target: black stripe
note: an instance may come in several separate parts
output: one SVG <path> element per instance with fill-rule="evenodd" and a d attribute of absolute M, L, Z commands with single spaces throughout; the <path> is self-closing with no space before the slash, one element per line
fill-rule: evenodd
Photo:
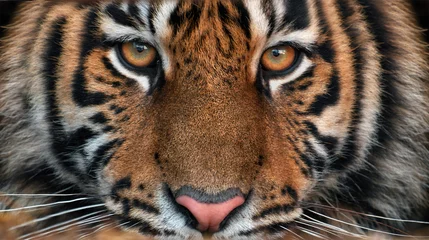
<path fill-rule="evenodd" d="M 119 219 L 118 219 L 121 225 L 121 226 L 132 229 L 137 228 L 140 234 L 141 233 L 143 235 L 147 235 L 154 236 L 161 235 L 161 233 L 159 230 L 155 229 L 149 225 L 149 223 L 142 221 L 141 220 L 129 217 L 120 216 Z"/>
<path fill-rule="evenodd" d="M 354 162 L 357 155 L 357 148 L 356 144 L 358 127 L 361 121 L 362 115 L 361 111 L 362 109 L 363 90 L 364 84 L 363 67 L 365 63 L 365 60 L 362 55 L 362 44 L 357 43 L 357 39 L 360 34 L 360 30 L 353 23 L 351 18 L 355 12 L 348 2 L 343 0 L 338 0 L 337 3 L 342 21 L 342 27 L 349 38 L 350 44 L 354 58 L 354 65 L 356 76 L 354 80 L 355 86 L 354 94 L 356 98 L 354 106 L 352 110 L 352 118 L 351 127 L 349 128 L 348 137 L 346 138 L 341 157 L 337 159 L 331 164 L 331 168 L 340 171 L 347 167 L 350 164 Z"/>
<path fill-rule="evenodd" d="M 332 76 L 331 76 L 329 85 L 327 87 L 326 93 L 316 96 L 316 100 L 313 102 L 307 111 L 307 114 L 310 114 L 320 116 L 320 115 L 327 107 L 336 105 L 339 99 L 340 91 L 340 86 L 338 73 L 335 69 Z"/>
<path fill-rule="evenodd" d="M 70 172 L 79 172 L 79 169 L 76 162 L 75 162 L 70 158 L 70 154 L 79 146 L 95 135 L 93 132 L 86 128 L 82 128 L 73 133 L 69 136 L 66 135 L 61 116 L 57 100 L 56 91 L 58 79 L 57 74 L 59 71 L 59 59 L 63 50 L 63 37 L 65 26 L 67 22 L 66 18 L 62 18 L 53 23 L 51 36 L 48 39 L 46 45 L 47 48 L 45 58 L 46 60 L 43 72 L 47 81 L 45 86 L 47 97 L 46 95 L 47 114 L 46 119 L 49 124 L 51 139 L 51 147 L 54 153 L 57 157 L 62 167 L 63 167 Z"/>
<path fill-rule="evenodd" d="M 250 20 L 250 16 L 248 11 L 244 5 L 242 1 L 232 1 L 236 8 L 240 17 L 237 20 L 237 22 L 244 32 L 247 39 L 251 39 Z"/>
<path fill-rule="evenodd" d="M 97 124 L 103 124 L 108 122 L 109 121 L 106 117 L 104 113 L 100 112 L 99 112 L 88 119 L 92 120 L 91 121 Z"/>
<path fill-rule="evenodd" d="M 120 73 L 113 65 L 107 57 L 103 57 L 102 61 L 105 68 L 110 71 L 111 74 L 115 77 L 123 79 L 128 79 L 128 78 Z"/>
<path fill-rule="evenodd" d="M 126 216 L 128 216 L 130 212 L 131 207 L 130 206 L 130 200 L 127 198 L 123 198 L 122 201 L 122 209 L 123 213 L 122 214 Z"/>
<path fill-rule="evenodd" d="M 141 17 L 139 8 L 133 3 L 130 3 L 128 7 L 128 9 L 130 16 L 137 20 L 141 26 L 141 27 L 145 27 L 146 25 Z"/>
<path fill-rule="evenodd" d="M 87 175 L 93 178 L 97 177 L 97 173 L 102 167 L 106 166 L 112 157 L 112 153 L 113 149 L 118 147 L 123 144 L 124 140 L 115 139 L 99 147 L 98 148 L 95 153 L 91 163 L 87 169 Z"/>
<path fill-rule="evenodd" d="M 380 117 L 377 120 L 377 124 L 383 127 L 379 127 L 377 133 L 377 139 L 381 146 L 391 139 L 395 132 L 392 120 L 397 119 L 398 115 L 396 108 L 401 107 L 402 102 L 397 100 L 401 98 L 394 84 L 400 82 L 400 77 L 395 74 L 395 73 L 399 68 L 397 63 L 394 57 L 390 57 L 392 53 L 398 52 L 391 40 L 396 38 L 390 34 L 386 29 L 387 21 L 383 12 L 376 7 L 376 2 L 365 0 L 357 0 L 362 6 L 362 13 L 369 25 L 369 31 L 375 38 L 378 50 L 381 54 L 381 65 L 382 71 L 380 79 L 382 88 L 381 103 L 382 108 Z M 375 147 L 373 151 L 382 150 L 378 147 Z"/>
<path fill-rule="evenodd" d="M 297 89 L 300 91 L 306 90 L 312 83 L 311 81 L 301 84 L 300 81 L 306 79 L 315 77 L 314 76 L 314 72 L 316 68 L 317 67 L 313 66 L 309 68 L 302 74 L 302 75 L 290 82 L 286 83 L 281 86 L 281 92 L 284 94 L 288 94 L 291 92 L 296 90 Z"/>
<path fill-rule="evenodd" d="M 312 169 L 319 173 L 323 173 L 324 170 L 326 166 L 326 159 L 321 157 L 315 150 L 308 140 L 306 140 L 303 142 L 306 147 L 306 157 L 309 158 L 312 163 Z M 321 178 L 323 176 L 319 175 L 317 177 Z"/>
<path fill-rule="evenodd" d="M 274 207 L 267 209 L 263 211 L 258 215 L 257 215 L 252 218 L 253 220 L 257 220 L 263 218 L 267 217 L 265 216 L 275 215 L 280 213 L 284 214 L 288 214 L 289 213 L 295 209 L 294 205 L 288 204 L 284 204 L 286 205 L 278 205 Z"/>
<path fill-rule="evenodd" d="M 134 199 L 132 203 L 133 207 L 138 208 L 148 213 L 159 214 L 160 214 L 159 210 L 156 208 L 148 204 L 136 199 Z"/>
<path fill-rule="evenodd" d="M 201 8 L 196 4 L 192 4 L 191 9 L 183 14 L 185 15 L 187 19 L 186 21 L 188 26 L 183 36 L 183 38 L 189 38 L 193 31 L 198 27 L 200 20 L 202 12 L 201 13 Z"/>
<path fill-rule="evenodd" d="M 155 35 L 156 33 L 155 25 L 154 24 L 155 12 L 155 8 L 151 5 L 149 9 L 149 13 L 148 17 L 149 23 L 149 27 L 152 34 Z"/>
<path fill-rule="evenodd" d="M 247 237 L 255 235 L 261 233 L 276 234 L 288 231 L 285 229 L 289 229 L 292 228 L 294 224 L 290 222 L 277 222 L 266 226 L 261 226 L 251 230 L 243 231 L 239 232 L 238 235 Z"/>
<path fill-rule="evenodd" d="M 136 26 L 135 22 L 132 21 L 131 17 L 118 6 L 119 5 L 114 4 L 110 4 L 106 7 L 105 11 L 107 14 L 109 16 L 118 24 L 138 29 L 138 26 Z"/>
<path fill-rule="evenodd" d="M 304 121 L 303 124 L 306 125 L 308 131 L 322 144 L 323 144 L 326 149 L 327 149 L 328 153 L 331 157 L 334 156 L 336 147 L 337 147 L 338 141 L 338 139 L 334 137 L 330 136 L 323 135 L 319 133 L 318 129 L 312 122 L 308 121 Z"/>
<path fill-rule="evenodd" d="M 281 190 L 281 194 L 284 196 L 288 195 L 289 196 L 295 201 L 293 202 L 297 202 L 298 200 L 298 195 L 296 191 L 291 187 L 287 185 Z"/>
<path fill-rule="evenodd" d="M 111 193 L 111 197 L 115 199 L 115 200 L 119 200 L 120 198 L 118 194 L 118 192 L 119 192 L 125 189 L 126 190 L 130 189 L 132 185 L 131 178 L 130 176 L 127 176 L 123 178 L 115 182 L 116 183 L 112 186 Z"/>
<path fill-rule="evenodd" d="M 285 5 L 286 12 L 283 18 L 282 23 L 279 28 L 279 32 L 280 31 L 290 24 L 293 30 L 301 30 L 305 29 L 310 26 L 310 21 L 307 2 L 306 0 L 289 0 L 287 1 L 286 2 L 286 7 Z"/>
<path fill-rule="evenodd" d="M 394 125 L 392 121 L 398 118 L 398 113 L 395 109 L 403 107 L 400 96 L 395 86 L 402 79 L 394 73 L 399 69 L 397 61 L 391 54 L 397 52 L 398 48 L 392 43 L 392 39 L 396 39 L 401 36 L 392 34 L 386 27 L 388 23 L 383 9 L 378 9 L 377 2 L 366 0 L 357 0 L 361 6 L 361 12 L 368 25 L 368 30 L 372 36 L 374 36 L 378 51 L 381 57 L 380 62 L 382 70 L 381 75 L 379 79 L 382 92 L 381 99 L 381 113 L 374 124 L 381 126 L 376 130 L 377 142 L 373 144 L 367 162 L 369 167 L 350 173 L 344 184 L 347 188 L 348 194 L 341 196 L 341 201 L 346 201 L 359 206 L 363 206 L 364 211 L 368 212 L 378 212 L 366 200 L 374 198 L 376 194 L 379 194 L 379 190 L 374 187 L 374 182 L 378 182 L 381 177 L 377 168 L 372 168 L 374 159 L 375 160 L 387 150 L 384 147 L 397 133 Z M 381 217 L 384 213 L 375 213 Z M 347 196 L 354 196 L 352 198 Z"/>
<path fill-rule="evenodd" d="M 88 92 L 87 87 L 86 79 L 83 72 L 86 72 L 84 65 L 86 58 L 91 52 L 95 48 L 101 46 L 101 40 L 95 36 L 98 30 L 98 16 L 96 10 L 92 10 L 87 16 L 85 23 L 86 27 L 81 37 L 82 38 L 80 58 L 79 67 L 75 72 L 73 84 L 72 96 L 77 105 L 81 107 L 85 107 L 93 105 L 101 105 L 105 103 L 111 99 L 111 97 L 101 92 Z"/>
<path fill-rule="evenodd" d="M 267 37 L 270 37 L 272 34 L 276 26 L 275 27 L 276 13 L 275 8 L 274 8 L 272 0 L 262 0 L 263 10 L 266 16 L 268 17 L 269 23 L 268 28 L 269 26 L 269 30 L 267 34 Z"/>

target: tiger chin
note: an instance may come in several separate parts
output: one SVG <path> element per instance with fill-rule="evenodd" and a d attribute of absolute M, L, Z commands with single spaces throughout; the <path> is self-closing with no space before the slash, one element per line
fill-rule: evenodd
<path fill-rule="evenodd" d="M 215 239 L 281 239 L 285 237 L 338 236 L 343 239 L 379 233 L 405 235 L 421 221 L 428 217 L 429 151 L 427 146 L 429 121 L 428 64 L 427 50 L 409 3 L 402 0 L 377 1 L 363 0 L 267 0 L 196 1 L 186 0 L 150 1 L 105 1 L 85 3 L 61 1 L 36 0 L 22 3 L 0 46 L 0 189 L 3 208 L 12 213 L 19 208 L 33 218 L 10 228 L 24 238 L 49 236 L 49 231 L 104 226 L 96 225 L 108 221 L 115 227 L 158 239 L 201 239 L 208 233 Z"/>

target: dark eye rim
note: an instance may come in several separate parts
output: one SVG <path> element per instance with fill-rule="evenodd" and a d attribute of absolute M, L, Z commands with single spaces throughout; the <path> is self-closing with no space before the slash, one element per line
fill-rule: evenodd
<path fill-rule="evenodd" d="M 141 41 L 130 41 L 126 42 L 120 42 L 115 45 L 115 51 L 121 64 L 127 69 L 134 72 L 140 73 L 144 73 L 148 71 L 155 71 L 159 68 L 160 64 L 160 56 L 158 52 L 154 46 L 148 43 Z M 141 44 L 145 44 L 155 48 L 156 52 L 156 56 L 153 62 L 149 65 L 145 67 L 138 67 L 134 66 L 127 61 L 125 59 L 123 55 L 122 48 L 123 44 L 128 43 L 130 42 L 137 42 Z"/>
<path fill-rule="evenodd" d="M 291 47 L 295 50 L 295 57 L 292 64 L 291 63 L 291 67 L 284 69 L 286 70 L 274 71 L 266 70 L 262 64 L 262 62 L 260 59 L 259 64 L 260 68 L 263 72 L 264 78 L 274 78 L 288 75 L 289 74 L 296 70 L 296 69 L 301 63 L 304 57 L 305 53 L 304 53 L 299 49 L 292 44 L 284 43 L 286 44 L 281 44 L 267 48 L 263 52 L 264 55 L 267 50 L 278 47 L 282 47 L 286 46 Z M 263 54 L 261 58 L 262 59 Z"/>

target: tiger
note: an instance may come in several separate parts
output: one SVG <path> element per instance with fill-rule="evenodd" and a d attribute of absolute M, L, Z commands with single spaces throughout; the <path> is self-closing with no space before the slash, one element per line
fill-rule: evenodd
<path fill-rule="evenodd" d="M 425 225 L 429 215 L 429 133 L 429 72 L 428 49 L 409 0 L 345 0 L 145 0 L 68 1 L 34 0 L 22 2 L 1 43 L 0 64 L 0 168 L 1 214 L 27 214 L 29 219 L 10 228 L 21 239 L 46 239 L 53 230 L 64 231 L 69 227 L 95 226 L 106 219 L 123 231 L 154 239 L 239 239 L 331 238 L 344 239 L 371 236 L 404 236 Z"/>

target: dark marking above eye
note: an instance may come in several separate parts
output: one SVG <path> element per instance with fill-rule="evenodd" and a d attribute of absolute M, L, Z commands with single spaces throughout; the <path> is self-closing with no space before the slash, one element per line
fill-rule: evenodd
<path fill-rule="evenodd" d="M 286 1 L 286 8 L 285 6 L 286 11 L 285 15 L 283 17 L 282 22 L 278 29 L 276 30 L 280 31 L 283 30 L 286 26 L 290 24 L 291 27 L 295 30 L 302 30 L 306 28 L 310 25 L 309 10 L 308 6 L 307 5 L 307 1 L 299 0 L 290 0 Z"/>
<path fill-rule="evenodd" d="M 107 16 L 111 17 L 115 22 L 121 25 L 122 25 L 134 28 L 134 29 L 138 29 L 138 28 L 134 22 L 133 22 L 131 17 L 118 6 L 114 4 L 110 4 L 106 7 L 105 11 L 107 14 Z"/>
<path fill-rule="evenodd" d="M 143 27 L 146 26 L 146 25 L 141 17 L 139 8 L 137 7 L 135 3 L 130 3 L 128 7 L 129 12 L 130 16 L 137 20 L 139 24 Z"/>

